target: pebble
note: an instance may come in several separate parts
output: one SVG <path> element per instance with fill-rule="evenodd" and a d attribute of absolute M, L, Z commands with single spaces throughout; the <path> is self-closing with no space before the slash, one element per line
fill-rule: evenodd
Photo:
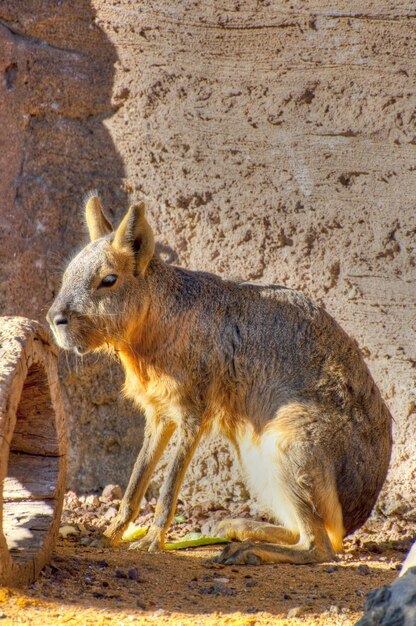
<path fill-rule="evenodd" d="M 103 517 L 107 520 L 111 520 L 116 516 L 117 512 L 117 511 L 114 507 L 110 507 L 106 512 Z"/>
<path fill-rule="evenodd" d="M 382 554 L 383 550 L 375 541 L 368 541 L 363 544 L 363 547 L 370 552 L 374 554 Z"/>
<path fill-rule="evenodd" d="M 139 581 L 140 579 L 139 572 L 137 567 L 133 567 L 128 570 L 127 577 L 131 580 Z"/>
<path fill-rule="evenodd" d="M 368 565 L 364 564 L 360 564 L 357 569 L 359 574 L 365 576 L 369 574 L 370 573 L 370 569 Z"/>
<path fill-rule="evenodd" d="M 122 579 L 126 579 L 127 577 L 126 573 L 119 569 L 116 569 L 115 573 L 115 577 L 118 578 Z"/>
<path fill-rule="evenodd" d="M 96 508 L 99 506 L 100 502 L 98 496 L 94 495 L 88 495 L 85 500 L 85 504 L 87 507 Z"/>
<path fill-rule="evenodd" d="M 105 486 L 102 493 L 102 498 L 106 499 L 107 500 L 115 500 L 115 499 L 119 500 L 122 498 L 123 494 L 122 490 L 120 486 L 116 484 L 110 484 L 106 486 Z"/>
<path fill-rule="evenodd" d="M 198 590 L 200 594 L 207 595 L 212 595 L 216 596 L 221 595 L 236 595 L 236 591 L 223 586 L 223 585 L 216 582 L 208 587 L 202 588 Z"/>
<path fill-rule="evenodd" d="M 327 573 L 333 573 L 339 570 L 338 566 L 333 565 L 329 565 L 327 566 L 326 566 L 322 569 Z"/>
<path fill-rule="evenodd" d="M 72 535 L 76 535 L 79 533 L 78 529 L 73 526 L 66 525 L 59 528 L 59 535 L 65 539 L 69 536 Z"/>
<path fill-rule="evenodd" d="M 301 615 L 302 613 L 302 608 L 301 606 L 297 606 L 292 608 L 288 611 L 287 616 L 289 619 L 297 617 Z"/>

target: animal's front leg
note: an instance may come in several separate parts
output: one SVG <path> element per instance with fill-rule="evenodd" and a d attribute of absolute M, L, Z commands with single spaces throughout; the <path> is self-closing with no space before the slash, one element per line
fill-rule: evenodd
<path fill-rule="evenodd" d="M 121 503 L 120 508 L 116 516 L 103 535 L 109 539 L 111 543 L 115 543 L 119 540 L 129 524 L 138 514 L 141 501 L 145 493 L 154 470 L 163 452 L 175 429 L 175 425 L 158 422 L 157 424 L 151 423 L 146 423 L 145 434 L 143 444 L 134 466 L 127 488 Z"/>
<path fill-rule="evenodd" d="M 163 549 L 166 532 L 172 520 L 176 505 L 178 494 L 187 468 L 192 458 L 201 436 L 201 430 L 183 427 L 181 427 L 178 436 L 178 441 L 174 455 L 168 469 L 166 478 L 160 493 L 155 512 L 154 520 L 145 537 L 141 540 L 131 543 L 128 549 L 146 550 L 144 551 L 155 552 Z"/>

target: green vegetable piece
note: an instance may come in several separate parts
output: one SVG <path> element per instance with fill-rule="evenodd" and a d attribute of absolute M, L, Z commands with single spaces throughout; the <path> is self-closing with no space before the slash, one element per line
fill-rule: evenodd
<path fill-rule="evenodd" d="M 131 542 L 140 539 L 146 535 L 149 527 L 147 526 L 143 527 L 139 527 L 132 525 L 124 532 L 122 537 L 122 541 L 127 542 Z"/>
<path fill-rule="evenodd" d="M 178 550 L 201 546 L 221 544 L 222 543 L 229 543 L 230 540 L 224 537 L 217 537 L 207 536 L 197 532 L 191 532 L 186 535 L 180 540 L 172 542 L 168 542 L 164 545 L 166 550 Z M 138 540 L 145 536 L 149 527 L 139 527 L 132 525 L 125 531 L 122 537 L 122 542 L 130 542 Z"/>
<path fill-rule="evenodd" d="M 229 539 L 225 537 L 216 537 L 203 535 L 200 533 L 193 532 L 186 535 L 180 540 L 172 542 L 168 542 L 164 545 L 166 550 L 178 550 L 195 547 L 225 543 L 229 543 Z"/>

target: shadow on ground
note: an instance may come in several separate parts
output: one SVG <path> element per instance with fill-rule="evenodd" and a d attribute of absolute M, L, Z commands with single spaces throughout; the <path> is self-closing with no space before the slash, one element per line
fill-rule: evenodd
<path fill-rule="evenodd" d="M 219 551 L 216 547 L 179 553 L 148 554 L 128 551 L 125 547 L 104 550 L 82 547 L 78 543 L 61 540 L 51 564 L 32 587 L 23 591 L 7 592 L 1 607 L 7 617 L 13 618 L 14 606 L 24 606 L 26 623 L 46 625 L 55 622 L 95 624 L 105 623 L 104 616 L 110 620 L 129 618 L 129 622 L 147 623 L 157 618 L 157 624 L 174 623 L 187 624 L 204 623 L 276 624 L 276 619 L 297 618 L 309 624 L 353 624 L 359 619 L 366 594 L 373 589 L 389 583 L 397 576 L 396 566 L 403 556 L 391 550 L 388 556 L 363 556 L 328 564 L 299 566 L 287 565 L 242 566 L 232 567 L 209 563 L 209 559 Z"/>

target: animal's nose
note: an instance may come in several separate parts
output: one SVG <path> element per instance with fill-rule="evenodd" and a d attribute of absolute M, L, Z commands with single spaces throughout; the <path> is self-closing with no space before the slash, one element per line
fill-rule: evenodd
<path fill-rule="evenodd" d="M 55 314 L 53 318 L 53 324 L 56 326 L 64 326 L 68 324 L 68 317 L 64 314 L 60 312 L 60 313 Z"/>
<path fill-rule="evenodd" d="M 69 317 L 67 311 L 60 307 L 56 307 L 54 304 L 49 310 L 46 316 L 46 318 L 51 327 L 56 327 L 60 326 L 63 327 L 69 323 Z"/>

